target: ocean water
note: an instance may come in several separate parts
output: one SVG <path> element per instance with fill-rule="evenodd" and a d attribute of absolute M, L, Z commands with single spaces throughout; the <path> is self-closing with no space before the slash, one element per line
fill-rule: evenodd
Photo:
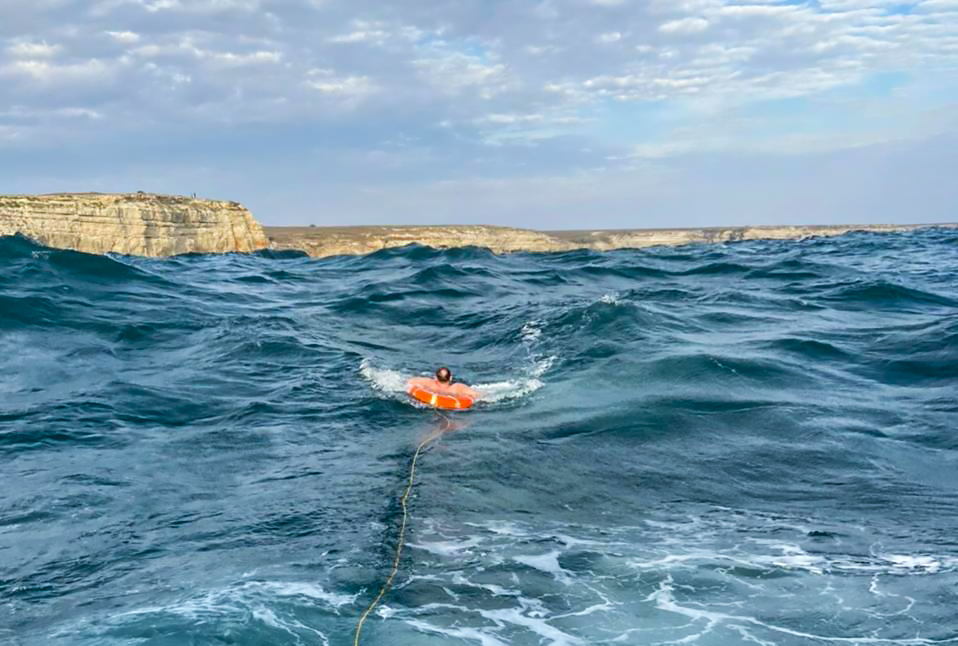
<path fill-rule="evenodd" d="M 930 229 L 910 233 L 622 251 L 503 255 L 472 248 L 442 252 L 415 246 L 365 256 L 312 259 L 289 253 L 141 259 L 49 250 L 21 238 L 0 238 L 0 642 L 13 645 L 351 645 L 357 618 L 386 580 L 396 547 L 402 492 L 417 442 L 442 430 L 417 463 L 408 537 L 394 588 L 365 625 L 361 643 L 386 646 L 660 644 L 958 645 L 958 230 Z M 486 396 L 469 412 L 441 415 L 411 403 L 401 391 L 405 376 L 430 372 L 442 363 Z"/>

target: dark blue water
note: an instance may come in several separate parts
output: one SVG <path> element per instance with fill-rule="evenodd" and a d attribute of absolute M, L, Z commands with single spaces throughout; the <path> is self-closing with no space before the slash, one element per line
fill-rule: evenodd
<path fill-rule="evenodd" d="M 933 229 L 910 233 L 612 252 L 494 255 L 478 248 L 443 252 L 413 246 L 360 257 L 311 259 L 292 254 L 189 256 L 161 260 L 93 256 L 38 247 L 20 237 L 0 240 L 0 643 L 18 645 L 351 644 L 356 620 L 389 574 L 400 517 L 399 498 L 417 442 L 436 429 L 448 431 L 420 459 L 411 505 L 410 536 L 394 589 L 365 626 L 362 643 L 383 645 L 772 644 L 958 644 L 958 231 Z M 400 390 L 406 375 L 430 372 L 441 363 L 486 394 L 486 402 L 449 420 L 408 402 Z"/>

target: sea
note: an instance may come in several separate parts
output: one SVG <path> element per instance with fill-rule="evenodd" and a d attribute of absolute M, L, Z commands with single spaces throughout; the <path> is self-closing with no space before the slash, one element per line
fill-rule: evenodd
<path fill-rule="evenodd" d="M 51 250 L 21 237 L 0 238 L 0 643 L 11 646 L 351 645 L 410 646 L 736 645 L 958 645 L 958 229 L 928 228 L 911 232 L 593 252 L 495 254 L 480 248 L 437 250 L 415 245 L 364 255 L 316 259 L 290 252 L 142 258 Z M 430 374 L 441 365 L 483 394 L 473 410 L 449 413 L 428 409 L 404 395 L 405 378 Z M 358 619 L 386 582 L 399 550 L 393 584 L 357 635 Z M 418 444 L 434 434 L 416 461 L 401 544 L 402 496 Z"/>

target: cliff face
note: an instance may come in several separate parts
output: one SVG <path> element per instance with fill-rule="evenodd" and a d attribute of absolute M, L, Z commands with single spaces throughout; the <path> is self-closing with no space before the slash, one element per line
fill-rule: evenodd
<path fill-rule="evenodd" d="M 399 247 L 414 243 L 437 248 L 472 246 L 485 247 L 496 253 L 516 251 L 555 251 L 558 240 L 543 232 L 503 227 L 458 225 L 453 226 L 380 226 L 307 228 L 303 227 L 278 227 L 266 228 L 272 248 L 301 250 L 314 257 L 350 254 L 365 254 L 387 248 Z"/>
<path fill-rule="evenodd" d="M 855 231 L 882 232 L 900 232 L 928 225 L 808 225 L 804 226 L 767 226 L 725 227 L 690 229 L 653 229 L 645 230 L 554 232 L 554 236 L 559 240 L 574 247 L 603 251 L 626 248 L 637 248 L 662 245 L 670 246 L 699 243 L 717 243 L 750 240 L 802 239 L 812 237 L 843 235 Z"/>
<path fill-rule="evenodd" d="M 33 196 L 0 196 L 0 235 L 22 234 L 50 247 L 65 248 L 91 253 L 117 253 L 150 256 L 164 256 L 192 252 L 246 252 L 267 248 L 269 244 L 262 227 L 239 203 L 137 193 L 133 194 L 64 194 Z"/>
<path fill-rule="evenodd" d="M 247 252 L 265 248 L 301 250 L 314 257 L 348 254 L 365 254 L 384 249 L 416 243 L 436 248 L 471 246 L 485 247 L 496 253 L 520 251 L 544 252 L 586 249 L 601 251 L 625 248 L 762 239 L 792 239 L 843 234 L 852 231 L 892 232 L 914 229 L 924 225 L 863 225 L 742 227 L 679 229 L 558 231 L 546 232 L 495 226 L 387 226 L 342 227 L 274 227 L 265 230 L 239 203 L 137 193 L 133 194 L 63 194 L 36 196 L 0 196 L 0 236 L 21 233 L 44 245 L 93 253 L 117 253 L 150 256 L 164 256 L 192 252 L 202 253 Z"/>
<path fill-rule="evenodd" d="M 266 229 L 272 248 L 302 250 L 314 257 L 347 254 L 364 254 L 383 249 L 416 243 L 437 248 L 460 247 L 470 245 L 488 248 L 494 252 L 529 251 L 534 252 L 565 251 L 575 249 L 607 250 L 665 245 L 676 245 L 762 239 L 799 239 L 816 236 L 833 236 L 855 231 L 892 232 L 914 229 L 924 225 L 824 225 L 820 226 L 736 227 L 688 229 L 567 231 L 544 232 L 502 227 L 478 226 L 385 226 L 350 227 L 272 227 Z"/>

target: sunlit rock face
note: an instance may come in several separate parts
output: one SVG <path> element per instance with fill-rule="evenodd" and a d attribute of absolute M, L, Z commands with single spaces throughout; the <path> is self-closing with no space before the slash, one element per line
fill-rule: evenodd
<path fill-rule="evenodd" d="M 93 253 L 116 253 L 146 256 L 166 256 L 193 252 L 202 253 L 247 252 L 265 248 L 269 245 L 262 227 L 243 206 L 235 202 L 136 193 L 132 194 L 63 194 L 32 196 L 0 196 L 0 235 L 22 234 L 47 246 Z"/>
<path fill-rule="evenodd" d="M 415 243 L 441 249 L 468 246 L 485 247 L 496 253 L 520 251 L 540 252 L 588 249 L 599 251 L 628 248 L 699 243 L 714 243 L 764 239 L 799 239 L 817 236 L 833 236 L 855 231 L 890 232 L 907 230 L 927 225 L 823 225 L 819 226 L 770 226 L 674 229 L 567 231 L 544 232 L 505 227 L 479 226 L 375 226 L 353 227 L 266 227 L 271 248 L 301 250 L 314 257 L 349 254 L 362 254 Z"/>

